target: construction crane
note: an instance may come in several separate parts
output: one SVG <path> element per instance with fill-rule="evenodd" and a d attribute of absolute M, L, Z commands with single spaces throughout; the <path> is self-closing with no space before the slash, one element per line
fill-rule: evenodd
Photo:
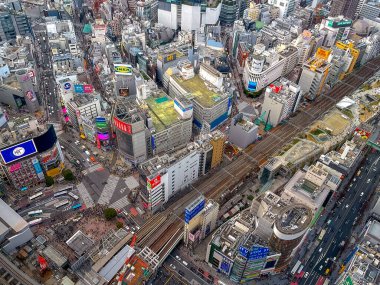
<path fill-rule="evenodd" d="M 129 263 L 131 258 L 133 255 L 132 256 L 127 258 L 124 263 L 123 268 L 121 271 L 120 275 L 118 279 L 118 285 L 122 285 L 123 284 L 123 280 L 126 272 L 129 267 L 128 266 Z M 134 234 L 131 241 L 130 246 L 132 248 L 134 248 L 137 238 L 137 236 L 138 235 Z M 132 265 L 133 267 L 133 264 Z"/>
<path fill-rule="evenodd" d="M 267 117 L 266 120 L 264 119 L 266 114 L 266 111 L 263 112 L 260 117 L 259 117 L 255 120 L 255 124 L 259 126 L 260 124 L 264 124 L 264 131 L 266 132 L 272 129 L 272 126 L 269 121 L 270 114 L 271 110 L 270 109 Z"/>

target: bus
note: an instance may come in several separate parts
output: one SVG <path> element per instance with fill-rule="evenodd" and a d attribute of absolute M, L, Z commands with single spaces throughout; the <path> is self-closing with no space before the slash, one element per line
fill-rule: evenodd
<path fill-rule="evenodd" d="M 65 200 L 63 200 L 59 202 L 54 204 L 54 207 L 57 209 L 70 203 L 69 202 L 66 198 Z"/>
<path fill-rule="evenodd" d="M 77 204 L 73 206 L 72 207 L 73 211 L 74 210 L 81 208 L 82 204 L 80 203 Z"/>
<path fill-rule="evenodd" d="M 324 285 L 328 285 L 330 282 L 331 281 L 327 278 L 326 278 L 323 284 Z"/>
<path fill-rule="evenodd" d="M 80 198 L 78 196 L 71 192 L 68 192 L 68 195 L 72 197 L 74 200 L 78 200 Z"/>
<path fill-rule="evenodd" d="M 320 242 L 323 238 L 326 232 L 325 228 L 324 230 L 323 228 L 318 238 L 319 241 L 320 239 Z"/>
<path fill-rule="evenodd" d="M 42 214 L 44 212 L 41 210 L 37 210 L 29 212 L 28 211 L 28 216 L 32 217 L 37 216 Z"/>
<path fill-rule="evenodd" d="M 297 274 L 301 274 L 302 271 L 304 267 L 302 264 L 298 269 L 297 272 Z"/>
<path fill-rule="evenodd" d="M 291 271 L 291 274 L 294 275 L 297 271 L 300 265 L 301 265 L 301 261 L 299 260 L 298 260 Z"/>
<path fill-rule="evenodd" d="M 31 201 L 43 195 L 43 193 L 41 192 L 40 192 L 36 193 L 36 194 L 29 197 L 30 201 Z"/>
<path fill-rule="evenodd" d="M 33 226 L 38 224 L 42 222 L 42 218 L 38 218 L 38 219 L 33 220 L 29 222 L 28 221 L 29 226 Z"/>
<path fill-rule="evenodd" d="M 67 195 L 68 193 L 68 191 L 61 191 L 54 193 L 54 197 L 58 197 L 63 195 Z"/>

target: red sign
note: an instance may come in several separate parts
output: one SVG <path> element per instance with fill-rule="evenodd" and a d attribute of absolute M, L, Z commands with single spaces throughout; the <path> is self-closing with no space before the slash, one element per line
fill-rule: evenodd
<path fill-rule="evenodd" d="M 126 123 L 115 117 L 113 119 L 114 125 L 115 127 L 124 132 L 130 134 L 132 134 L 132 127 L 131 125 Z"/>
<path fill-rule="evenodd" d="M 32 70 L 28 71 L 28 73 L 30 78 L 34 78 L 35 77 L 35 73 L 34 70 Z"/>
<path fill-rule="evenodd" d="M 34 98 L 33 93 L 32 91 L 27 91 L 26 96 L 29 101 L 33 101 Z"/>
<path fill-rule="evenodd" d="M 84 94 L 85 93 L 92 93 L 93 91 L 93 86 L 88 84 L 87 84 L 83 85 Z"/>
<path fill-rule="evenodd" d="M 161 183 L 161 177 L 162 176 L 158 175 L 156 177 L 151 180 L 147 178 L 147 187 L 148 189 L 152 189 L 154 188 Z"/>
<path fill-rule="evenodd" d="M 273 92 L 278 93 L 282 90 L 282 85 L 278 86 L 273 85 L 275 84 L 270 84 L 269 86 L 272 90 Z"/>

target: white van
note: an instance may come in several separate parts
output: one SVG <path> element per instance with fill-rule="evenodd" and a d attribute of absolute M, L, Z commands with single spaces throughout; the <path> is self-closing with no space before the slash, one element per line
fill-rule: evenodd
<path fill-rule="evenodd" d="M 188 263 L 186 261 L 182 261 L 182 263 L 186 266 L 188 266 Z"/>

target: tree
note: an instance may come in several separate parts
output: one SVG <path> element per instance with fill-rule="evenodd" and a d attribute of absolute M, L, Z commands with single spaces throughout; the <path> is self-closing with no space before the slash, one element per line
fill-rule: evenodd
<path fill-rule="evenodd" d="M 54 183 L 54 179 L 50 176 L 46 176 L 45 179 L 46 186 L 49 187 L 53 185 Z"/>
<path fill-rule="evenodd" d="M 107 220 L 110 220 L 117 216 L 117 211 L 113 208 L 106 208 L 104 211 L 104 215 Z"/>
<path fill-rule="evenodd" d="M 116 227 L 119 229 L 123 227 L 123 223 L 121 221 L 117 221 L 116 223 Z"/>
<path fill-rule="evenodd" d="M 247 199 L 251 201 L 255 198 L 251 195 L 248 195 L 247 198 Z"/>
<path fill-rule="evenodd" d="M 72 181 L 76 178 L 75 177 L 74 175 L 70 169 L 64 169 L 62 172 L 63 176 L 66 181 Z"/>

